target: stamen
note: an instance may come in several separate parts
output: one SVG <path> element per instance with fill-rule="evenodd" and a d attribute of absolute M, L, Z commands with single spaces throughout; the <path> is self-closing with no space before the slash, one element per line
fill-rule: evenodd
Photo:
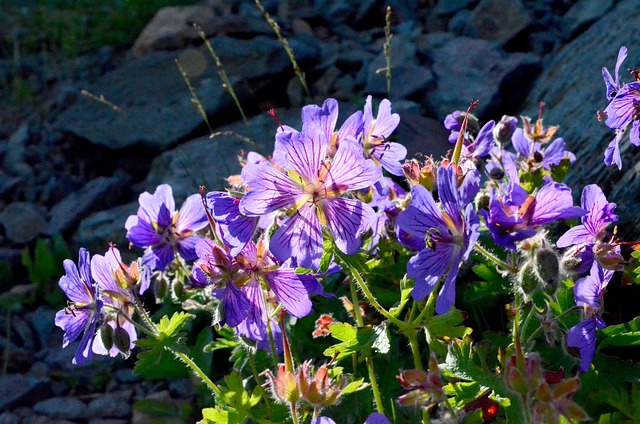
<path fill-rule="evenodd" d="M 276 121 L 281 130 L 284 131 L 283 125 L 281 123 L 278 117 L 277 116 L 274 108 L 272 108 L 268 110 L 268 112 Z"/>

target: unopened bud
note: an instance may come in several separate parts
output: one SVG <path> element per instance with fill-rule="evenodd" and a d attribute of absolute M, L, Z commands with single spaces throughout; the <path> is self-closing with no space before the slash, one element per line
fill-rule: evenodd
<path fill-rule="evenodd" d="M 476 195 L 475 200 L 475 206 L 477 211 L 484 209 L 488 209 L 489 207 L 490 201 L 490 197 L 486 191 L 481 191 Z"/>
<path fill-rule="evenodd" d="M 114 331 L 113 329 L 110 325 L 106 324 L 101 327 L 100 332 L 101 342 L 102 340 L 103 345 L 107 351 L 111 350 L 114 344 Z"/>
<path fill-rule="evenodd" d="M 504 144 L 511 140 L 511 138 L 517 126 L 518 120 L 516 117 L 505 115 L 503 115 L 502 119 L 494 126 L 493 133 L 493 137 L 495 141 L 499 143 Z"/>
<path fill-rule="evenodd" d="M 539 288 L 539 281 L 535 274 L 534 269 L 530 261 L 526 261 L 522 267 L 518 275 L 518 282 L 519 286 L 523 293 L 526 297 L 530 298 L 533 293 Z"/>
<path fill-rule="evenodd" d="M 581 275 L 587 273 L 591 268 L 593 261 L 593 253 L 591 249 L 587 249 L 583 246 L 579 245 L 574 245 L 563 254 L 561 261 L 561 266 L 564 272 Z"/>
<path fill-rule="evenodd" d="M 560 279 L 560 265 L 558 257 L 555 251 L 549 248 L 543 248 L 541 249 L 537 249 L 534 256 L 534 261 L 533 265 L 535 270 L 535 273 L 547 294 L 552 295 L 555 293 Z"/>
<path fill-rule="evenodd" d="M 501 169 L 497 167 L 493 167 L 489 172 L 489 177 L 494 180 L 500 180 L 504 178 L 505 174 L 505 172 Z"/>
<path fill-rule="evenodd" d="M 131 343 L 129 334 L 126 330 L 119 326 L 117 326 L 113 333 L 113 343 L 120 352 L 126 357 L 128 357 L 130 353 L 130 347 Z"/>
<path fill-rule="evenodd" d="M 184 284 L 180 280 L 176 278 L 173 282 L 172 285 L 172 291 L 176 299 L 180 300 L 184 299 L 185 295 L 185 293 Z"/>
<path fill-rule="evenodd" d="M 153 291 L 157 304 L 162 303 L 162 301 L 166 296 L 168 292 L 169 287 L 167 279 L 163 276 L 159 276 L 154 279 L 153 286 Z"/>

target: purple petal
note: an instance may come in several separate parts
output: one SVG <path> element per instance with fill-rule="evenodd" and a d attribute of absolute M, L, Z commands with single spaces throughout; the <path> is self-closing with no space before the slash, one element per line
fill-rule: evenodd
<path fill-rule="evenodd" d="M 161 242 L 163 238 L 162 234 L 159 234 L 151 224 L 137 216 L 130 216 L 127 222 L 129 226 L 126 237 L 131 243 L 140 248 L 145 248 Z M 135 224 L 133 223 L 135 218 Z"/>
<path fill-rule="evenodd" d="M 384 415 L 380 413 L 376 412 L 371 414 L 370 414 L 366 421 L 362 424 L 391 424 L 388 418 Z"/>
<path fill-rule="evenodd" d="M 323 133 L 316 125 L 305 126 L 302 133 L 292 134 L 291 138 L 283 140 L 283 147 L 286 153 L 287 160 L 286 169 L 298 172 L 307 181 L 315 181 L 319 174 L 320 168 L 324 161 L 328 145 L 328 141 Z"/>
<path fill-rule="evenodd" d="M 191 261 L 198 258 L 195 248 L 196 243 L 203 237 L 195 236 L 190 236 L 177 241 L 176 246 L 178 252 L 183 259 L 187 261 Z"/>
<path fill-rule="evenodd" d="M 185 232 L 194 232 L 200 230 L 208 225 L 208 222 L 201 196 L 198 194 L 193 194 L 186 199 L 179 212 L 176 228 L 177 232 L 181 234 Z"/>
<path fill-rule="evenodd" d="M 599 309 L 601 305 L 600 303 L 601 297 L 605 288 L 614 273 L 608 270 L 603 270 L 597 262 L 594 262 L 591 268 L 590 274 L 576 281 L 574 288 L 574 295 L 576 303 L 580 306 L 586 304 Z"/>
<path fill-rule="evenodd" d="M 441 205 L 443 209 L 454 223 L 457 228 L 462 228 L 462 218 L 460 210 L 461 201 L 460 200 L 460 194 L 458 190 L 455 172 L 452 167 L 439 167 L 437 173 L 438 194 L 440 198 Z"/>
<path fill-rule="evenodd" d="M 565 141 L 561 138 L 557 138 L 548 146 L 544 153 L 544 157 L 542 163 L 546 169 L 550 169 L 550 165 L 558 165 L 564 158 L 569 156 L 569 152 L 565 151 Z"/>
<path fill-rule="evenodd" d="M 516 128 L 513 134 L 512 139 L 512 143 L 514 148 L 518 154 L 526 158 L 528 158 L 531 153 L 532 144 L 533 142 L 525 136 L 524 131 L 520 128 Z"/>
<path fill-rule="evenodd" d="M 311 424 L 336 424 L 335 421 L 328 417 L 320 416 L 319 416 L 312 419 Z"/>
<path fill-rule="evenodd" d="M 322 108 L 315 105 L 311 105 L 305 106 L 302 110 L 302 123 L 307 124 L 312 123 L 318 126 L 323 134 L 325 135 L 327 142 L 330 140 L 335 129 L 338 117 L 338 103 L 335 99 L 329 98 L 323 102 Z"/>
<path fill-rule="evenodd" d="M 147 250 L 143 256 L 142 261 L 143 264 L 153 270 L 164 271 L 167 265 L 172 262 L 175 256 L 173 248 L 170 243 L 161 243 L 147 249 Z"/>
<path fill-rule="evenodd" d="M 386 170 L 393 175 L 400 176 L 404 175 L 401 162 L 403 162 L 407 155 L 407 149 L 401 144 L 393 142 L 385 142 L 387 143 L 380 144 L 374 147 L 371 154 L 382 166 Z"/>
<path fill-rule="evenodd" d="M 142 193 L 139 197 L 140 209 L 137 216 L 142 217 L 147 221 L 157 223 L 162 227 L 167 226 L 171 221 L 171 219 L 175 211 L 175 203 L 173 198 L 172 189 L 168 184 L 162 184 L 156 188 L 156 192 L 152 195 L 147 192 Z"/>
<path fill-rule="evenodd" d="M 339 141 L 344 139 L 348 137 L 350 138 L 357 139 L 363 130 L 363 115 L 362 111 L 357 111 L 348 118 L 342 125 L 338 132 L 338 137 Z"/>
<path fill-rule="evenodd" d="M 624 133 L 623 131 L 617 131 L 616 135 L 612 141 L 609 144 L 605 151 L 604 155 L 605 157 L 604 162 L 606 166 L 610 166 L 614 164 L 621 170 L 622 169 L 621 156 L 619 147 L 619 143 Z"/>
<path fill-rule="evenodd" d="M 310 313 L 312 305 L 307 291 L 302 281 L 293 269 L 282 269 L 265 274 L 265 278 L 269 286 L 285 309 L 292 315 L 298 318 L 302 318 Z"/>
<path fill-rule="evenodd" d="M 631 128 L 630 135 L 630 142 L 635 146 L 640 146 L 640 119 L 636 119 L 633 123 Z M 640 98 L 639 96 L 638 102 L 640 103 Z"/>
<path fill-rule="evenodd" d="M 246 319 L 248 312 L 250 308 L 250 304 L 244 292 L 233 283 L 231 282 L 226 287 L 224 291 L 223 301 L 224 303 L 226 323 L 231 327 L 236 327 L 243 321 Z"/>
<path fill-rule="evenodd" d="M 250 189 L 245 195 L 240 202 L 239 208 L 241 213 L 248 216 L 262 215 L 271 212 L 288 207 L 296 202 L 296 196 L 300 195 L 301 191 L 288 176 L 275 168 L 268 163 L 263 163 L 255 165 L 248 165 L 243 168 L 242 175 L 243 180 L 250 186 Z"/>
<path fill-rule="evenodd" d="M 449 265 L 454 258 L 459 255 L 458 250 L 453 245 L 446 243 L 436 244 L 435 252 L 429 248 L 425 248 L 410 259 L 407 265 L 407 274 L 409 278 L 413 278 L 416 282 L 411 296 L 416 300 L 420 300 L 430 294 L 439 278 L 446 272 Z"/>
<path fill-rule="evenodd" d="M 432 228 L 440 229 L 443 228 L 443 220 L 442 215 L 435 202 L 430 192 L 424 187 L 420 185 L 412 186 L 411 194 L 412 196 L 411 204 L 402 212 L 397 216 L 397 224 L 400 229 L 414 236 L 424 239 L 426 232 Z"/>
<path fill-rule="evenodd" d="M 375 214 L 372 208 L 368 205 L 358 200 L 338 197 L 339 198 L 327 199 L 321 206 L 333 235 L 336 246 L 339 250 L 349 255 L 357 253 L 361 245 L 360 235 L 374 222 Z"/>
<path fill-rule="evenodd" d="M 380 168 L 371 161 L 363 159 L 363 154 L 362 147 L 356 143 L 344 140 L 340 145 L 330 166 L 329 173 L 325 181 L 325 185 L 328 189 L 337 190 L 341 192 L 348 190 L 357 190 L 365 188 L 375 184 L 382 176 Z"/>
<path fill-rule="evenodd" d="M 567 219 L 581 217 L 587 213 L 584 209 L 572 206 L 573 200 L 570 188 L 563 184 L 552 182 L 541 187 L 536 196 L 536 200 L 535 209 L 531 218 L 531 226 L 537 226 L 544 225 L 558 219 Z"/>
<path fill-rule="evenodd" d="M 495 121 L 491 120 L 484 125 L 478 133 L 474 142 L 475 146 L 475 150 L 472 156 L 482 158 L 488 156 L 495 145 L 495 141 L 493 137 L 493 130 L 495 126 Z"/>
<path fill-rule="evenodd" d="M 605 123 L 609 128 L 616 129 L 624 129 L 633 119 L 638 101 L 640 101 L 640 82 L 634 82 L 625 85 L 620 89 L 614 99 L 608 105 L 604 112 L 607 117 Z"/>
<path fill-rule="evenodd" d="M 441 314 L 448 312 L 455 302 L 456 285 L 455 284 L 459 269 L 459 262 L 460 258 L 454 258 L 451 263 L 451 267 L 436 301 L 436 305 L 435 309 L 436 313 Z"/>
<path fill-rule="evenodd" d="M 307 268 L 317 268 L 322 254 L 322 236 L 320 223 L 317 215 L 315 206 L 304 206 L 298 210 L 295 214 L 283 221 L 280 227 L 271 238 L 269 248 L 276 258 L 284 262 L 292 257 L 296 258 L 297 264 L 302 267 Z"/>
<path fill-rule="evenodd" d="M 557 247 L 562 248 L 570 246 L 577 244 L 586 243 L 590 242 L 593 238 L 593 235 L 588 231 L 584 225 L 578 225 L 570 229 L 557 240 L 556 245 Z"/>
<path fill-rule="evenodd" d="M 459 111 L 455 111 L 452 113 L 447 115 L 444 121 L 444 125 L 446 129 L 454 131 L 459 131 L 462 125 L 460 117 L 464 116 L 464 112 Z"/>
<path fill-rule="evenodd" d="M 211 214 L 215 221 L 219 223 L 221 222 L 225 223 L 236 218 L 240 213 L 239 206 L 240 200 L 226 192 L 215 191 L 207 193 L 206 198 L 207 206 L 211 209 Z"/>
<path fill-rule="evenodd" d="M 400 121 L 400 116 L 396 113 L 391 114 L 391 102 L 387 99 L 383 99 L 379 104 L 377 116 L 372 128 L 365 126 L 365 132 L 369 128 L 368 132 L 369 132 L 371 136 L 378 138 L 386 138 L 390 136 L 392 132 L 396 129 Z M 370 103 L 370 97 L 366 100 Z"/>
<path fill-rule="evenodd" d="M 579 323 L 570 329 L 567 335 L 567 346 L 578 348 L 581 356 L 580 370 L 586 373 L 589 369 L 595 352 L 596 338 L 596 329 L 598 328 L 602 329 L 605 325 L 601 319 L 589 318 Z"/>
<path fill-rule="evenodd" d="M 463 181 L 460 187 L 459 186 L 461 204 L 464 205 L 470 203 L 474 199 L 480 188 L 481 176 L 480 172 L 473 166 L 472 168 L 467 170 Z"/>
<path fill-rule="evenodd" d="M 91 315 L 85 311 L 74 311 L 76 317 L 65 310 L 59 310 L 55 316 L 55 325 L 64 330 L 63 342 L 62 347 L 65 348 L 81 334 Z"/>

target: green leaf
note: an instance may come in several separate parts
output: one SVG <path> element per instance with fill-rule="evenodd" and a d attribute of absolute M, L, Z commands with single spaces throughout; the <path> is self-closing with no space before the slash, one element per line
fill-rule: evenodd
<path fill-rule="evenodd" d="M 343 395 L 346 395 L 363 389 L 369 385 L 367 384 L 363 384 L 364 382 L 364 377 L 363 377 L 348 384 L 343 390 Z"/>
<path fill-rule="evenodd" d="M 202 410 L 203 420 L 199 421 L 198 420 L 198 424 L 215 424 L 228 423 L 229 413 L 217 407 L 214 408 L 206 408 Z"/>
<path fill-rule="evenodd" d="M 158 325 L 158 329 L 161 334 L 163 338 L 168 338 L 174 336 L 177 332 L 181 330 L 184 325 L 191 319 L 195 318 L 195 316 L 191 314 L 183 312 L 175 312 L 170 319 L 166 316 L 162 317 Z"/>
<path fill-rule="evenodd" d="M 559 182 L 563 182 L 566 177 L 571 167 L 571 162 L 569 158 L 565 157 L 556 165 L 551 165 L 550 170 L 551 168 L 551 176 L 554 181 Z"/>
<path fill-rule="evenodd" d="M 387 330 L 387 326 L 384 323 L 374 328 L 374 332 L 376 337 L 372 345 L 373 349 L 377 351 L 382 354 L 387 354 L 390 349 L 390 342 Z"/>
<path fill-rule="evenodd" d="M 328 348 L 324 351 L 324 355 L 331 357 L 335 357 L 336 361 L 357 353 L 366 347 L 371 346 L 381 336 L 370 326 L 364 327 L 356 329 L 355 327 L 342 323 L 329 325 L 332 336 L 342 342 Z"/>
<path fill-rule="evenodd" d="M 329 268 L 332 262 L 333 257 L 334 245 L 333 239 L 330 237 L 323 237 L 323 250 L 320 262 L 319 272 L 325 274 Z"/>
<path fill-rule="evenodd" d="M 609 346 L 635 346 L 640 345 L 640 315 L 629 322 L 617 325 L 610 326 L 598 332 L 598 337 L 599 341 L 597 350 L 599 351 L 603 348 Z"/>

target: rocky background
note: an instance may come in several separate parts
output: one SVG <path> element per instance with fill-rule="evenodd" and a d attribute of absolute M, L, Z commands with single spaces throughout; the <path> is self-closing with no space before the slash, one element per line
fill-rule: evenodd
<path fill-rule="evenodd" d="M 537 116 L 540 101 L 545 101 L 544 123 L 560 126 L 559 134 L 579 159 L 568 180 L 577 199 L 583 185 L 597 182 L 618 206 L 620 234 L 630 240 L 640 235 L 640 214 L 633 213 L 640 199 L 640 150 L 622 141 L 623 171 L 603 166 L 603 153 L 613 134 L 595 115 L 607 106 L 601 66 L 613 69 L 620 45 L 629 46 L 629 56 L 621 73 L 624 81 L 630 81 L 624 69 L 640 64 L 640 3 L 636 0 L 438 0 L 365 0 L 346 2 L 295 0 L 263 1 L 264 6 L 279 25 L 305 75 L 312 97 L 306 95 L 280 42 L 252 0 L 209 0 L 196 5 L 162 8 L 127 49 L 105 46 L 63 60 L 72 71 L 61 72 L 55 59 L 43 52 L 15 56 L 17 41 L 24 36 L 10 15 L 0 17 L 0 88 L 0 310 L 0 345 L 4 354 L 0 384 L 0 423 L 77 422 L 101 423 L 148 422 L 153 416 L 177 423 L 198 417 L 192 410 L 199 395 L 187 378 L 170 382 L 142 381 L 132 376 L 129 362 L 100 360 L 81 368 L 71 366 L 72 349 L 60 350 L 62 332 L 53 328 L 54 307 L 38 305 L 58 302 L 55 279 L 36 285 L 21 263 L 24 250 L 37 261 L 46 256 L 37 246 L 53 235 L 62 235 L 75 261 L 78 246 L 85 246 L 93 253 L 104 253 L 109 240 L 125 248 L 125 217 L 136 212 L 138 194 L 165 182 L 172 184 L 178 203 L 204 183 L 210 190 L 223 187 L 227 176 L 240 171 L 236 156 L 249 150 L 270 151 L 277 123 L 265 112 L 273 106 L 282 122 L 297 128 L 300 122 L 300 106 L 333 97 L 340 100 L 342 118 L 361 107 L 368 93 L 379 99 L 387 97 L 383 48 L 386 5 L 391 6 L 391 102 L 402 119 L 396 134 L 412 155 L 421 152 L 439 157 L 450 148 L 442 121 L 450 111 L 467 108 L 472 99 L 481 99 L 475 112 L 482 120 L 499 119 L 503 114 Z M 246 123 L 223 86 L 211 55 L 191 24 L 199 24 L 215 50 L 247 116 Z M 209 121 L 204 122 L 177 67 L 176 60 L 187 75 Z M 49 251 L 65 251 L 58 238 Z M 62 272 L 59 262 L 52 275 Z"/>

